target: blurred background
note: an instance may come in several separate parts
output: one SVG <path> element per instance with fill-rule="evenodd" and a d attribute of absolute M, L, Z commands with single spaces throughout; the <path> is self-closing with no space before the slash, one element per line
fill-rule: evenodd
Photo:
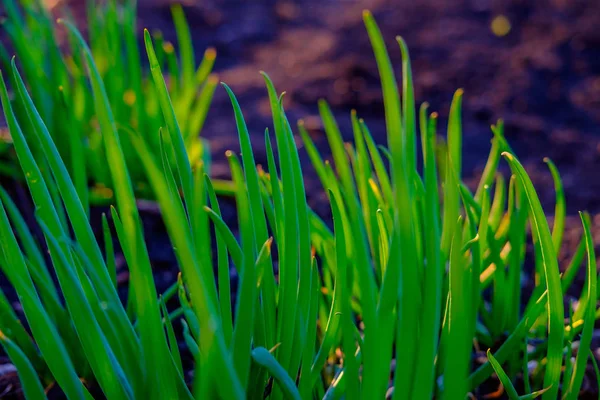
<path fill-rule="evenodd" d="M 184 0 L 183 4 L 198 55 L 209 46 L 217 49 L 216 71 L 220 79 L 230 85 L 239 99 L 255 144 L 257 162 L 265 163 L 263 130 L 271 124 L 269 106 L 260 70 L 267 71 L 278 90 L 287 92 L 285 106 L 292 124 L 302 117 L 322 152 L 327 156 L 328 148 L 317 111 L 317 99 L 325 98 L 332 107 L 344 134 L 350 140 L 350 109 L 356 109 L 380 142 L 385 143 L 383 106 L 375 61 L 362 20 L 362 10 L 369 9 L 373 12 L 388 42 L 388 50 L 400 76 L 400 51 L 394 39 L 397 34 L 403 36 L 410 48 L 417 103 L 430 102 L 431 110 L 440 112 L 439 134 L 445 134 L 446 119 L 452 95 L 457 88 L 465 89 L 463 116 L 465 156 L 464 160 L 467 179 L 477 177 L 487 158 L 491 136 L 489 125 L 504 118 L 507 138 L 532 175 L 549 214 L 553 213 L 553 187 L 551 177 L 542 159 L 546 155 L 555 161 L 564 179 L 569 214 L 585 208 L 596 215 L 600 210 L 600 142 L 600 5 L 598 0 L 463 0 L 450 2 L 441 0 L 251 0 Z M 219 87 L 203 132 L 210 142 L 215 163 L 213 173 L 218 176 L 229 175 L 223 152 L 228 149 L 237 150 L 237 133 L 230 104 L 224 90 Z M 170 9 L 171 0 L 139 0 L 139 28 L 161 29 L 166 39 L 176 43 Z M 47 0 L 52 8 L 68 3 L 82 22 L 85 15 L 85 0 Z M 308 162 L 304 166 L 309 184 L 308 191 L 312 203 L 318 203 L 320 194 Z"/>
<path fill-rule="evenodd" d="M 486 161 L 491 137 L 489 126 L 499 118 L 504 119 L 509 142 L 534 176 L 551 215 L 553 211 L 553 184 L 542 158 L 547 155 L 557 164 L 564 178 L 569 214 L 584 209 L 600 213 L 600 88 L 600 1 L 554 0 L 464 0 L 460 1 L 426 0 L 353 1 L 349 0 L 227 0 L 197 1 L 183 1 L 198 54 L 210 45 L 217 49 L 216 69 L 221 80 L 230 85 L 238 97 L 257 147 L 257 162 L 264 162 L 263 131 L 270 123 L 270 112 L 263 81 L 258 71 L 263 69 L 271 76 L 278 90 L 287 92 L 285 104 L 291 123 L 302 117 L 323 152 L 328 150 L 316 108 L 318 98 L 325 98 L 333 108 L 343 132 L 350 140 L 350 110 L 355 108 L 381 142 L 385 141 L 383 108 L 376 65 L 362 20 L 362 9 L 373 11 L 387 41 L 392 61 L 400 74 L 400 52 L 394 38 L 400 34 L 410 47 L 417 104 L 427 101 L 441 115 L 438 134 L 445 134 L 446 119 L 453 93 L 458 88 L 464 88 L 463 123 L 465 138 L 465 170 L 468 176 L 476 177 Z M 222 160 L 225 149 L 237 148 L 237 137 L 231 107 L 223 89 L 218 89 L 203 134 L 210 138 L 215 161 Z M 168 0 L 139 0 L 139 27 L 162 28 L 166 38 L 175 42 Z M 227 175 L 226 162 L 217 162 L 213 173 Z"/>

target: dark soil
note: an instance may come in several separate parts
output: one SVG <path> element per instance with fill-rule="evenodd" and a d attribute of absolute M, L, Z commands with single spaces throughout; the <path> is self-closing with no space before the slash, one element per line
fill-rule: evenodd
<path fill-rule="evenodd" d="M 362 20 L 362 9 L 371 9 L 387 41 L 393 63 L 400 72 L 400 52 L 394 40 L 395 35 L 402 35 L 410 48 L 417 104 L 427 100 L 440 115 L 439 133 L 444 134 L 452 94 L 458 87 L 465 90 L 463 109 L 464 147 L 464 170 L 467 183 L 476 182 L 487 158 L 491 136 L 490 125 L 503 117 L 507 138 L 533 179 L 547 213 L 553 215 L 554 191 L 551 176 L 542 160 L 546 155 L 556 163 L 562 175 L 567 197 L 568 218 L 562 260 L 567 260 L 577 245 L 581 233 L 578 210 L 587 210 L 594 216 L 596 241 L 600 241 L 600 180 L 595 177 L 600 167 L 600 2 L 580 0 L 506 0 L 467 0 L 448 2 L 440 0 L 399 1 L 307 0 L 287 1 L 265 0 L 231 0 L 197 1 L 189 0 L 184 5 L 198 55 L 209 45 L 217 49 L 216 71 L 238 96 L 254 143 L 257 163 L 267 164 L 263 140 L 264 129 L 271 126 L 269 105 L 260 70 L 267 71 L 278 90 L 287 92 L 285 106 L 291 122 L 303 118 L 319 149 L 327 157 L 329 153 L 316 105 L 319 98 L 324 98 L 330 103 L 346 139 L 351 140 L 350 110 L 354 108 L 364 118 L 379 142 L 385 143 L 383 108 L 376 65 Z M 218 89 L 202 135 L 209 139 L 213 155 L 213 176 L 227 177 L 229 172 L 224 153 L 227 149 L 239 150 L 232 109 L 224 90 Z M 160 290 L 166 288 L 175 278 L 174 260 L 164 229 L 150 206 L 145 223 Z M 139 28 L 160 29 L 168 40 L 176 42 L 169 9 L 170 0 L 139 0 Z M 322 191 L 305 153 L 301 151 L 309 201 L 317 211 L 327 217 L 329 213 Z M 508 19 L 512 27 L 506 36 L 499 37 L 492 32 L 491 23 L 500 14 Z M 84 1 L 70 0 L 76 15 L 84 16 Z M 234 220 L 234 209 L 230 208 L 229 219 Z M 586 380 L 588 387 L 596 386 Z"/>

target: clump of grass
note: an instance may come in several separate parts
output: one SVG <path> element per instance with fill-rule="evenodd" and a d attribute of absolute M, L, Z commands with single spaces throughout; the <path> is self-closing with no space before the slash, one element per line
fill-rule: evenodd
<path fill-rule="evenodd" d="M 408 51 L 403 39 L 397 38 L 402 57 L 402 83 L 400 91 L 380 32 L 370 12 L 363 15 L 381 76 L 389 146 L 377 146 L 365 122 L 352 112 L 353 143 L 345 143 L 326 102 L 318 104 L 334 161 L 324 161 L 300 121 L 297 128 L 328 197 L 333 217 L 333 229 L 308 207 L 298 151 L 282 100 L 267 75 L 263 74 L 272 110 L 274 134 L 265 131 L 268 168 L 257 169 L 242 111 L 232 91 L 224 84 L 234 110 L 243 157 L 227 152 L 240 231 L 239 241 L 221 216 L 219 201 L 203 160 L 190 158 L 174 103 L 167 89 L 153 39 L 146 30 L 144 37 L 154 84 L 154 101 L 160 106 L 165 134 L 158 135 L 158 154 L 145 134 L 126 131 L 162 213 L 181 273 L 173 288 L 161 295 L 156 291 L 130 172 L 111 100 L 92 52 L 74 26 L 64 21 L 88 69 L 94 109 L 115 193 L 111 219 L 130 271 L 129 304 L 123 306 L 116 292 L 115 256 L 107 216 L 103 220 L 106 248 L 98 245 L 76 186 L 45 121 L 30 96 L 14 60 L 9 71 L 17 94 L 11 103 L 3 78 L 0 97 L 18 157 L 34 203 L 45 243 L 39 246 L 6 192 L 0 191 L 0 266 L 19 295 L 29 330 L 24 329 L 5 297 L 0 295 L 0 341 L 17 367 L 27 398 L 44 398 L 47 385 L 58 384 L 69 398 L 90 398 L 89 388 L 96 384 L 107 398 L 294 398 L 428 398 L 463 399 L 496 374 L 510 398 L 578 398 L 589 357 L 594 324 L 598 315 L 596 265 L 588 215 L 581 214 L 583 229 L 582 244 L 564 274 L 558 273 L 557 252 L 561 247 L 565 216 L 564 196 L 557 171 L 548 160 L 558 190 L 554 225 L 550 227 L 529 176 L 506 142 L 501 121 L 493 129 L 491 152 L 475 193 L 461 182 L 461 90 L 453 98 L 445 145 L 437 142 L 437 116 L 424 103 L 416 113 Z M 562 294 L 568 290 L 587 252 L 586 284 L 567 324 Z M 537 285 L 529 299 L 521 289 L 528 227 L 532 230 Z M 182 362 L 184 350 L 196 359 L 192 386 Z M 503 157 L 513 172 L 508 184 L 497 170 Z M 476 349 L 488 350 L 489 362 L 474 362 Z M 240 275 L 237 288 L 230 287 L 230 266 Z M 417 168 L 417 134 L 421 138 L 422 168 Z M 177 295 L 179 307 L 169 313 L 165 303 Z M 179 347 L 176 325 L 181 324 L 185 347 Z M 521 380 L 526 392 L 520 397 L 514 383 Z M 46 246 L 51 253 L 48 264 L 41 254 Z M 231 306 L 231 290 L 237 290 L 237 302 Z M 538 364 L 532 373 L 527 369 L 530 361 Z M 216 251 L 211 251 L 211 237 L 216 237 Z M 37 146 L 41 157 L 34 157 L 32 147 Z M 18 107 L 25 111 L 17 117 L 13 109 Z"/>
<path fill-rule="evenodd" d="M 66 31 L 66 42 L 61 51 L 53 18 L 42 0 L 5 0 L 4 4 L 8 18 L 1 24 L 19 58 L 24 78 L 31 90 L 31 96 L 51 135 L 84 202 L 100 203 L 110 199 L 114 186 L 106 167 L 107 155 L 103 147 L 102 134 L 94 108 L 94 99 L 86 78 L 87 67 L 73 34 Z M 86 0 L 87 10 L 86 24 L 90 50 L 103 82 L 114 117 L 136 194 L 140 197 L 150 197 L 144 172 L 140 167 L 127 132 L 133 130 L 146 138 L 154 154 L 160 154 L 158 130 L 164 123 L 152 79 L 145 71 L 137 40 L 136 0 L 127 0 L 122 2 Z M 217 75 L 211 74 L 216 54 L 213 48 L 207 49 L 198 65 L 186 19 L 180 4 L 171 7 L 177 38 L 178 56 L 172 43 L 164 40 L 160 31 L 153 33 L 157 46 L 157 63 L 166 69 L 170 80 L 168 90 L 178 119 L 182 121 L 181 132 L 188 155 L 192 162 L 209 157 L 208 145 L 197 137 L 203 127 L 218 80 Z M 0 170 L 17 176 L 18 171 L 7 152 L 9 148 L 0 149 L 6 155 Z M 10 62 L 7 50 L 0 43 L 0 65 L 9 70 Z M 90 201 L 85 197 L 89 183 L 94 187 Z M 25 111 L 15 106 L 15 114 L 21 114 Z M 69 8 L 62 10 L 70 18 Z"/>

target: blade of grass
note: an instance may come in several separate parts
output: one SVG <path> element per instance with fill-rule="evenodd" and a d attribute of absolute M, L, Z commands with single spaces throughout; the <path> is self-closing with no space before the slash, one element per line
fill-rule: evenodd
<path fill-rule="evenodd" d="M 597 279 L 596 275 L 597 271 L 593 237 L 592 237 L 589 219 L 587 214 L 580 213 L 583 226 L 587 252 L 587 290 L 585 302 L 587 303 L 584 326 L 579 345 L 579 348 L 570 382 L 565 394 L 564 398 L 569 400 L 578 398 L 585 373 L 589 354 L 587 349 L 589 349 L 591 344 L 595 322 L 595 306 L 597 299 Z"/>
<path fill-rule="evenodd" d="M 448 339 L 445 353 L 444 384 L 443 398 L 448 399 L 464 398 L 467 393 L 466 379 L 469 369 L 471 339 L 468 335 L 468 306 L 470 302 L 470 277 L 466 268 L 464 256 L 461 250 L 463 243 L 462 238 L 463 218 L 459 218 L 455 226 L 450 255 L 449 292 Z"/>
<path fill-rule="evenodd" d="M 0 342 L 5 351 L 16 368 L 25 398 L 32 400 L 41 400 L 46 399 L 45 393 L 36 371 L 25 354 L 15 343 L 5 336 L 3 332 L 0 331 Z"/>
<path fill-rule="evenodd" d="M 0 201 L 0 248 L 6 261 L 10 264 L 11 268 L 3 271 L 9 276 L 14 275 L 13 281 L 30 328 L 42 355 L 55 379 L 67 396 L 74 399 L 84 399 L 83 385 L 79 380 L 75 368 L 72 363 L 65 345 L 40 302 L 26 268 L 25 262 L 19 249 L 18 244 L 9 224 L 8 218 L 1 200 Z"/>
<path fill-rule="evenodd" d="M 142 348 L 147 357 L 144 356 L 146 373 L 151 374 L 149 392 L 157 396 L 177 396 L 174 382 L 175 376 L 170 367 L 168 347 L 160 319 L 160 313 L 157 301 L 156 289 L 153 281 L 149 258 L 143 238 L 139 214 L 135 203 L 131 181 L 128 175 L 124 157 L 119 140 L 119 136 L 116 130 L 114 118 L 107 99 L 106 92 L 90 51 L 82 37 L 71 23 L 61 22 L 76 36 L 83 51 L 89 68 L 89 76 L 93 91 L 96 113 L 102 130 L 109 167 L 114 184 L 117 203 L 123 220 L 123 225 L 127 240 L 121 244 L 130 249 L 129 253 L 133 259 L 133 263 L 129 265 L 132 275 L 132 284 L 135 288 L 136 302 L 135 301 L 136 312 L 140 320 L 140 327 Z M 160 372 L 152 366 L 156 364 L 162 365 L 167 369 Z"/>
<path fill-rule="evenodd" d="M 265 347 L 259 347 L 252 350 L 252 360 L 256 363 L 267 369 L 269 372 L 275 379 L 285 394 L 287 399 L 288 398 L 296 400 L 300 400 L 301 398 L 300 394 L 297 389 L 294 381 L 282 366 L 277 361 Z"/>
<path fill-rule="evenodd" d="M 563 299 L 557 259 L 549 228 L 542 208 L 532 183 L 530 179 L 522 166 L 514 156 L 504 151 L 503 155 L 519 178 L 525 190 L 529 205 L 534 233 L 539 242 L 542 262 L 546 277 L 546 285 L 548 292 L 548 347 L 546 371 L 544 379 L 544 386 L 548 387 L 559 381 L 562 363 L 562 351 L 564 331 L 563 323 L 564 317 Z M 543 395 L 544 399 L 553 399 L 557 397 L 558 387 L 553 386 Z"/>
<path fill-rule="evenodd" d="M 149 32 L 145 29 L 144 34 L 144 39 L 148 56 L 150 67 L 161 108 L 175 152 L 176 162 L 179 180 L 183 191 L 185 202 L 187 207 L 191 207 L 192 203 L 192 190 L 193 180 L 191 168 L 181 131 L 177 120 L 175 114 L 161 69 L 157 59 Z"/>
<path fill-rule="evenodd" d="M 252 224 L 255 220 L 250 203 L 248 190 L 246 185 L 249 185 L 248 181 L 244 180 L 242 168 L 238 158 L 231 152 L 226 153 L 232 173 L 233 180 L 238 186 L 236 193 L 236 201 L 241 232 L 243 257 L 239 283 L 234 326 L 231 347 L 231 357 L 244 390 L 247 390 L 251 359 L 250 354 L 252 346 L 252 336 L 255 322 L 255 304 L 257 300 L 255 258 L 256 251 L 255 244 L 256 225 Z M 258 185 L 257 177 L 254 175 L 256 185 Z M 251 154 L 244 152 L 245 158 Z M 254 165 L 250 165 L 256 174 Z M 262 203 L 260 203 L 260 211 L 262 211 Z"/>
<path fill-rule="evenodd" d="M 552 237 L 555 250 L 558 254 L 562 245 L 562 240 L 564 232 L 566 211 L 566 206 L 564 190 L 560 175 L 554 163 L 548 158 L 544 158 L 544 161 L 548 166 L 551 172 L 553 178 L 555 189 L 556 201 L 554 215 L 554 222 L 552 232 Z"/>

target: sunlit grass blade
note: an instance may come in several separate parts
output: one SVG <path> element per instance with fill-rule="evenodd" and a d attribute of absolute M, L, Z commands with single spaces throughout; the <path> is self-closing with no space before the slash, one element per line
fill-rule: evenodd
<path fill-rule="evenodd" d="M 542 261 L 546 279 L 546 285 L 548 292 L 548 346 L 546 372 L 544 379 L 544 386 L 548 387 L 559 381 L 562 363 L 562 351 L 564 331 L 563 323 L 564 317 L 563 299 L 556 253 L 553 245 L 549 227 L 537 195 L 529 177 L 522 166 L 513 155 L 505 152 L 503 155 L 519 178 L 523 187 L 529 203 L 530 214 L 534 233 L 538 240 L 541 252 L 540 256 Z M 556 398 L 559 386 L 555 385 L 544 394 L 544 398 L 551 399 Z"/>

